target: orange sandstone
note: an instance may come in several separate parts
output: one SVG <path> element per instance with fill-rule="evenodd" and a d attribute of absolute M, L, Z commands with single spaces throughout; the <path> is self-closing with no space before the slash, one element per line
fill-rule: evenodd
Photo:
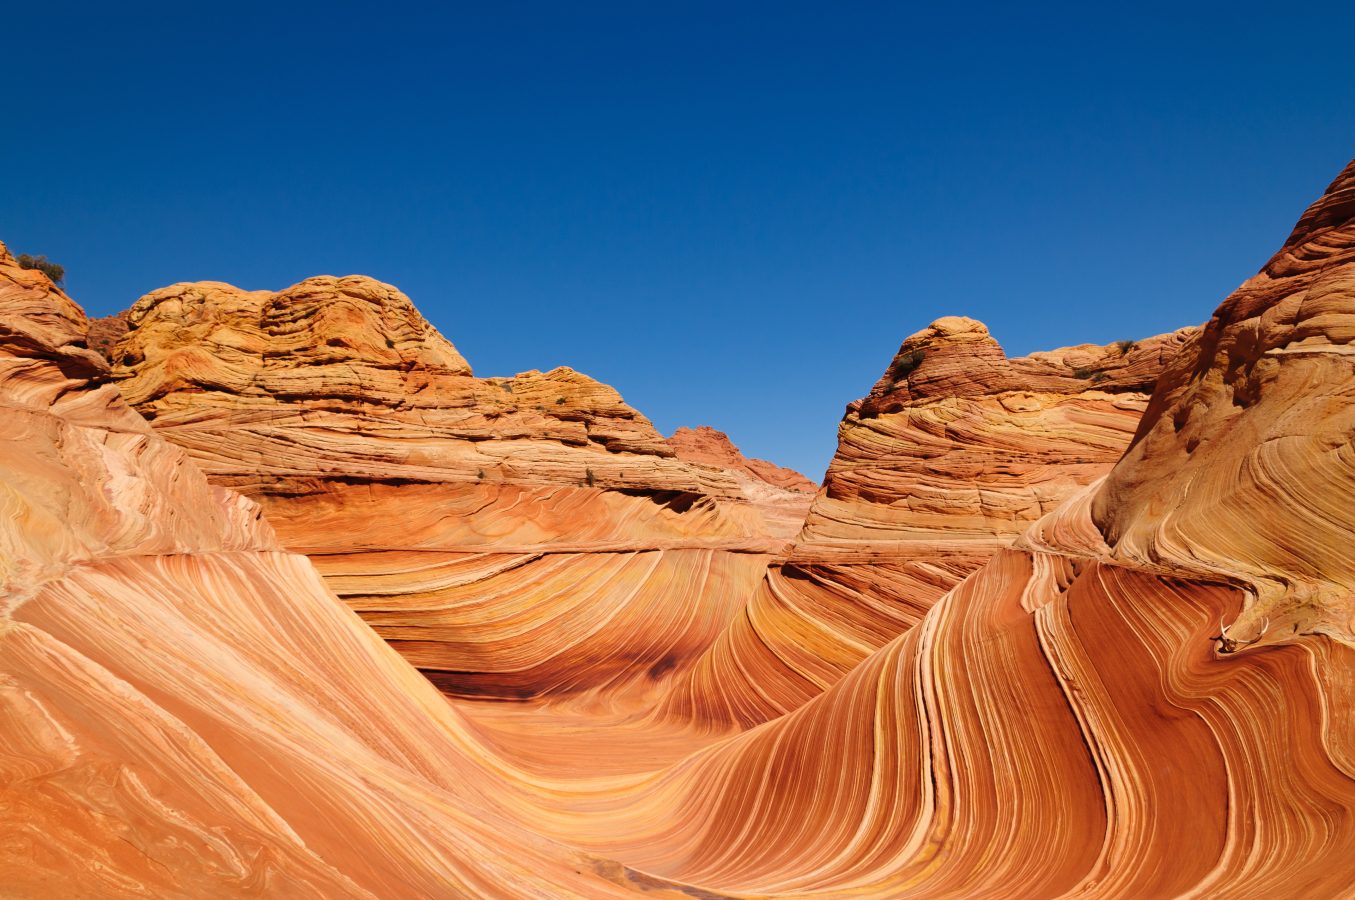
<path fill-rule="evenodd" d="M 219 283 L 180 284 L 145 295 L 127 312 L 128 332 L 113 351 L 113 376 L 124 395 L 167 439 L 185 450 L 216 484 L 241 491 L 260 502 L 285 547 L 309 554 L 334 591 L 442 688 L 464 696 L 521 698 L 605 691 L 630 681 L 641 694 L 688 666 L 738 612 L 772 554 L 799 529 L 809 497 L 752 477 L 736 462 L 685 459 L 612 389 L 566 367 L 505 378 L 475 378 L 465 361 L 398 290 L 370 279 L 318 277 L 281 292 L 247 292 Z"/>
<path fill-rule="evenodd" d="M 1226 300 L 1204 328 L 1129 345 L 1080 347 L 1009 360 L 976 321 L 945 318 L 907 341 L 887 376 L 843 418 L 838 454 L 799 538 L 766 566 L 776 543 L 729 468 L 681 461 L 601 390 L 556 374 L 524 376 L 601 397 L 587 420 L 557 420 L 491 402 L 456 354 L 386 289 L 350 280 L 298 287 L 298 315 L 263 313 L 277 298 L 200 285 L 168 289 L 173 316 L 133 311 L 114 377 L 156 425 L 153 432 L 109 388 L 74 303 L 0 254 L 0 389 L 6 517 L 0 524 L 0 798 L 7 808 L 0 871 L 9 893 L 348 896 L 938 897 L 1345 896 L 1355 875 L 1355 648 L 1350 609 L 1355 355 L 1355 163 L 1313 205 L 1266 268 Z M 445 698 L 333 597 L 306 558 L 279 550 L 254 505 L 223 488 L 229 482 L 262 499 L 285 543 L 305 536 L 328 581 L 364 606 L 389 601 L 388 638 L 431 643 L 405 651 L 478 666 L 480 695 L 541 698 L 513 703 Z M 494 443 L 533 465 L 485 496 L 465 464 Z M 335 326 L 305 299 L 318 290 L 339 308 Z M 605 458 L 607 475 L 579 480 L 578 465 Z M 459 498 L 467 505 L 440 524 L 436 503 Z"/>

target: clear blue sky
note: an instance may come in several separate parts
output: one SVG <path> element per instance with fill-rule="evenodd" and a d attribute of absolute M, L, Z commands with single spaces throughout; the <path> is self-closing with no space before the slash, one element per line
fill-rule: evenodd
<path fill-rule="evenodd" d="M 613 385 L 662 429 L 707 423 L 728 431 L 745 452 L 795 466 L 817 479 L 830 459 L 844 403 L 867 392 L 905 336 L 945 313 L 982 318 L 1011 353 L 1142 336 L 1200 321 L 1277 247 L 1299 212 L 1355 153 L 1354 5 L 1347 3 L 946 4 L 726 3 L 602 3 L 360 4 L 11 4 L 6 8 L 0 235 L 16 252 L 44 253 L 67 266 L 69 291 L 94 315 L 121 310 L 146 291 L 175 281 L 211 279 L 276 290 L 313 274 L 367 273 L 401 287 L 485 376 L 567 364 Z"/>

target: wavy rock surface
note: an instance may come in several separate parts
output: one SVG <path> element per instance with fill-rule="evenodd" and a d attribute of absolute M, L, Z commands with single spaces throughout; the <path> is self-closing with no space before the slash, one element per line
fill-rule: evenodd
<path fill-rule="evenodd" d="M 255 504 L 209 483 L 182 452 L 156 435 L 108 383 L 103 359 L 85 347 L 84 314 L 40 273 L 21 269 L 0 244 L 0 571 L 0 809 L 0 892 L 7 897 L 360 897 L 480 895 L 593 897 L 623 892 L 620 869 L 537 837 L 494 814 L 466 786 L 476 746 L 465 723 L 424 679 L 336 600 L 303 557 L 281 552 Z"/>
<path fill-rule="evenodd" d="M 1350 453 L 1355 307 L 1355 162 L 1304 216 L 1283 249 L 1183 345 L 1160 379 L 1130 450 L 1106 477 L 1083 488 L 931 606 L 913 626 L 789 714 L 718 742 L 644 778 L 614 783 L 604 796 L 572 796 L 552 807 L 570 820 L 572 840 L 654 874 L 736 895 L 855 896 L 1346 896 L 1355 873 L 1355 644 L 1350 631 L 1349 537 L 1355 529 L 1355 456 Z"/>
<path fill-rule="evenodd" d="M 1351 635 L 1349 536 L 1355 528 L 1351 409 L 1355 407 L 1355 173 L 1353 163 L 1305 215 L 1281 251 L 1169 359 L 1123 458 L 1081 486 L 1084 461 L 1035 456 L 1056 473 L 1016 464 L 996 483 L 992 517 L 960 504 L 952 543 L 933 508 L 947 489 L 938 479 L 921 509 L 875 516 L 879 529 L 808 523 L 801 543 L 822 540 L 824 556 L 859 574 L 859 602 L 894 603 L 867 567 L 925 563 L 927 547 L 948 550 L 935 575 L 990 538 L 997 550 L 884 644 L 786 713 L 747 729 L 685 730 L 664 714 L 663 698 L 706 664 L 646 685 L 608 669 L 569 705 L 448 701 L 331 597 L 304 557 L 276 551 L 250 507 L 194 478 L 189 463 L 162 490 L 186 492 L 184 541 L 162 521 L 181 504 L 151 488 L 176 455 L 98 386 L 98 360 L 58 332 L 78 313 L 20 290 L 0 297 L 32 312 L 6 318 L 0 388 L 18 442 L 0 465 L 21 459 L 4 534 L 0 799 L 24 815 L 7 819 L 0 864 L 20 893 L 347 895 L 606 896 L 626 889 L 647 896 L 1027 896 L 1346 896 L 1355 875 L 1355 642 Z M 969 392 L 941 339 L 963 335 L 1003 373 L 974 324 L 942 321 L 925 339 L 936 353 L 859 404 L 867 422 L 964 400 L 998 406 L 1014 389 Z M 884 453 L 876 466 L 841 467 L 843 491 L 924 481 L 928 469 Z M 1083 422 L 1072 410 L 1115 394 L 1112 373 L 1095 387 L 1049 390 L 1033 421 Z M 1010 511 L 1029 509 L 1034 487 L 1064 480 L 1074 493 L 1011 539 Z M 476 564 L 524 577 L 517 553 L 488 551 L 427 575 L 472 585 Z M 136 502 L 90 525 L 63 512 L 150 478 Z M 1080 348 L 1007 364 L 1033 378 L 1082 367 Z M 95 454 L 24 424 L 46 414 L 88 431 Z M 659 616 L 665 588 L 646 598 L 656 643 L 682 628 Z M 710 547 L 636 551 L 626 565 L 663 565 L 645 554 L 729 552 Z M 741 690 L 730 671 L 709 677 L 705 698 Z M 163 447 L 161 464 L 143 471 L 128 446 Z M 968 413 L 999 435 L 1003 415 L 990 405 Z M 781 704 L 776 672 L 748 679 Z M 742 666 L 741 650 L 718 639 L 710 651 Z M 514 627 L 529 634 L 541 612 L 522 607 Z M 616 579 L 644 591 L 651 580 L 632 571 Z M 447 608 L 487 599 L 470 589 Z M 536 592 L 515 584 L 504 602 Z"/>
<path fill-rule="evenodd" d="M 725 888 L 930 895 L 949 892 L 1095 895 L 1338 896 L 1350 890 L 1355 808 L 1349 553 L 1355 465 L 1350 449 L 1355 301 L 1355 169 L 1352 163 L 1303 217 L 1281 251 L 1223 304 L 1202 332 L 1192 337 L 1164 371 L 1130 450 L 1107 478 L 1057 510 L 934 606 L 918 625 L 796 713 L 727 743 L 668 774 L 685 822 L 706 814 L 723 824 L 717 833 L 690 834 L 688 864 L 656 853 L 651 865 Z M 753 846 L 788 846 L 797 824 L 808 820 L 826 840 L 807 844 L 791 866 L 752 851 Z M 746 799 L 722 785 L 763 785 L 755 813 Z M 869 776 L 851 763 L 870 759 Z"/>
<path fill-rule="evenodd" d="M 932 603 L 1018 537 L 1025 528 L 1110 469 L 1129 444 L 1158 373 L 1197 329 L 1104 346 L 1084 345 L 1009 359 L 981 322 L 948 316 L 906 339 L 870 395 L 850 405 L 839 428 L 839 447 L 798 538 L 767 574 L 745 611 L 665 700 L 666 714 L 750 726 L 789 712 L 836 682 L 870 653 L 917 623 Z"/>
<path fill-rule="evenodd" d="M 128 332 L 113 351 L 113 375 L 126 398 L 168 439 L 188 452 L 214 483 L 241 491 L 261 503 L 285 547 L 309 554 L 340 596 L 450 694 L 517 698 L 570 695 L 608 689 L 623 675 L 645 694 L 655 679 L 670 678 L 708 647 L 751 592 L 769 557 L 797 532 L 810 498 L 752 476 L 743 458 L 686 460 L 613 390 L 568 368 L 489 379 L 476 379 L 460 354 L 393 288 L 366 278 L 320 277 L 278 293 L 244 291 L 219 283 L 180 284 L 148 294 L 128 310 Z"/>

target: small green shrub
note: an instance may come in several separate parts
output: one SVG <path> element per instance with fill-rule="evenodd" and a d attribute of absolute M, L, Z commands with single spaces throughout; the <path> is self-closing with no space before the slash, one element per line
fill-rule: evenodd
<path fill-rule="evenodd" d="M 1091 379 L 1096 374 L 1095 370 L 1086 368 L 1081 368 L 1073 370 L 1072 377 L 1084 380 Z"/>
<path fill-rule="evenodd" d="M 24 269 L 35 269 L 41 271 L 55 284 L 60 285 L 64 280 L 64 267 L 47 259 L 44 255 L 33 256 L 28 254 L 19 254 L 16 259 L 20 267 Z"/>
<path fill-rule="evenodd" d="M 901 381 L 918 368 L 925 358 L 925 351 L 919 349 L 901 355 L 891 364 L 890 375 L 891 379 L 895 382 Z"/>
<path fill-rule="evenodd" d="M 564 405 L 566 402 L 566 398 L 560 397 L 555 400 L 555 405 L 559 406 L 560 405 Z"/>
<path fill-rule="evenodd" d="M 892 391 L 898 388 L 901 383 L 905 381 L 910 374 L 915 371 L 925 358 L 925 352 L 920 349 L 900 355 L 894 360 L 886 374 L 888 381 L 888 391 Z"/>
<path fill-rule="evenodd" d="M 592 468 L 585 468 L 585 482 L 589 487 L 593 487 L 595 484 L 595 477 Z"/>
<path fill-rule="evenodd" d="M 1121 356 L 1125 355 L 1129 352 L 1137 347 L 1137 342 L 1133 340 L 1121 340 L 1115 342 L 1115 345 L 1118 349 Z"/>

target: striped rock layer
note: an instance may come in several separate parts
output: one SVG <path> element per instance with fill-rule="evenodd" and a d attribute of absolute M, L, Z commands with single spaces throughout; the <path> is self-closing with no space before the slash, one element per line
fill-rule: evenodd
<path fill-rule="evenodd" d="M 110 352 L 117 386 L 163 437 L 187 451 L 215 484 L 241 491 L 261 504 L 285 547 L 308 554 L 333 589 L 399 651 L 452 695 L 514 698 L 608 692 L 626 680 L 643 696 L 654 682 L 706 648 L 738 610 L 775 551 L 797 532 L 811 496 L 752 476 L 747 466 L 685 458 L 612 389 L 567 368 L 481 380 L 403 294 L 372 279 L 319 277 L 278 293 L 244 291 L 219 283 L 178 284 L 146 295 L 126 313 L 127 331 Z"/>
<path fill-rule="evenodd" d="M 1159 371 L 1199 329 L 1103 346 L 1083 345 L 1010 360 L 982 323 L 963 317 L 946 317 L 908 338 L 868 396 L 849 405 L 840 426 L 838 449 L 798 538 L 771 567 L 743 613 L 663 701 L 664 714 L 749 727 L 790 712 L 840 679 L 869 654 L 916 624 L 933 603 L 1044 515 L 1106 473 L 1129 445 Z"/>
<path fill-rule="evenodd" d="M 1355 175 L 1353 162 L 1302 218 L 1282 249 L 1179 349 L 1160 378 L 1128 452 L 1109 474 L 1051 512 L 932 605 L 920 621 L 796 711 L 707 748 L 634 789 L 629 807 L 612 800 L 626 835 L 606 844 L 629 863 L 719 891 L 824 896 L 1346 896 L 1355 870 L 1355 637 L 1351 630 L 1351 556 L 1345 551 L 1355 527 L 1355 457 L 1350 444 L 1355 404 Z"/>
<path fill-rule="evenodd" d="M 895 604 L 869 566 L 933 564 L 954 581 L 842 674 L 796 700 L 768 668 L 764 701 L 793 709 L 733 719 L 717 707 L 718 694 L 765 682 L 725 625 L 694 665 L 634 653 L 633 665 L 599 673 L 565 702 L 446 699 L 331 595 L 304 557 L 277 550 L 251 507 L 196 476 L 191 461 L 144 427 L 101 385 L 98 361 L 78 346 L 78 311 L 37 281 L 6 289 L 0 394 L 15 443 L 3 459 L 11 514 L 3 522 L 3 798 L 7 807 L 0 873 L 18 894 L 353 896 L 876 896 L 1344 896 L 1355 873 L 1355 653 L 1350 604 L 1355 456 L 1350 451 L 1355 324 L 1355 163 L 1305 214 L 1280 252 L 1171 354 L 1135 424 L 1124 455 L 1100 478 L 1058 439 L 1048 457 L 1001 426 L 1011 393 L 1045 394 L 1030 421 L 1057 435 L 1094 434 L 1077 408 L 1116 401 L 1113 371 L 1093 385 L 1077 349 L 1000 363 L 976 323 L 943 319 L 920 338 L 929 352 L 906 360 L 843 421 L 843 448 L 889 444 L 845 437 L 884 426 L 916 443 L 937 432 L 932 407 L 965 400 L 934 457 L 840 451 L 838 461 L 800 537 L 775 565 L 859 569 L 859 597 L 841 595 L 837 610 Z M 758 603 L 645 570 L 614 577 L 648 598 L 628 626 L 663 644 L 682 632 L 661 604 L 720 604 L 732 623 L 755 616 Z M 966 442 L 980 434 L 1008 436 L 1012 465 L 991 473 L 982 502 L 968 504 L 943 473 L 964 471 Z M 497 599 L 473 589 L 452 605 L 504 609 L 523 641 L 571 595 L 563 575 L 538 608 L 513 583 Z M 968 393 L 952 342 L 1032 380 Z M 683 717 L 668 706 L 710 656 L 730 665 L 705 680 L 703 706 Z M 480 560 L 452 559 L 450 566 L 494 565 L 541 548 L 487 544 Z M 84 430 L 84 442 L 22 425 L 28 415 Z M 705 543 L 644 552 L 760 555 Z M 805 631 L 806 659 L 828 659 L 832 643 Z M 1046 488 L 1065 479 L 1072 494 L 1046 511 Z M 618 617 L 623 594 L 586 589 Z M 507 639 L 478 645 L 488 659 L 515 651 Z M 965 578 L 957 561 L 993 547 Z M 438 528 L 412 520 L 410 532 L 434 541 Z M 613 658 L 600 644 L 574 664 Z M 706 494 L 719 515 L 738 500 Z M 958 527 L 948 536 L 939 509 L 952 509 Z M 303 429 L 290 442 L 331 440 Z M 49 641 L 58 657 L 28 648 Z"/>
<path fill-rule="evenodd" d="M 21 269 L 0 244 L 0 600 L 0 893 L 7 897 L 177 897 L 610 896 L 628 892 L 618 864 L 585 856 L 501 818 L 466 786 L 478 770 L 468 725 L 434 688 L 333 596 L 304 556 L 283 552 L 254 502 L 209 483 L 185 453 L 154 433 L 110 385 L 104 359 L 85 347 L 85 319 L 79 308 L 40 273 Z"/>

